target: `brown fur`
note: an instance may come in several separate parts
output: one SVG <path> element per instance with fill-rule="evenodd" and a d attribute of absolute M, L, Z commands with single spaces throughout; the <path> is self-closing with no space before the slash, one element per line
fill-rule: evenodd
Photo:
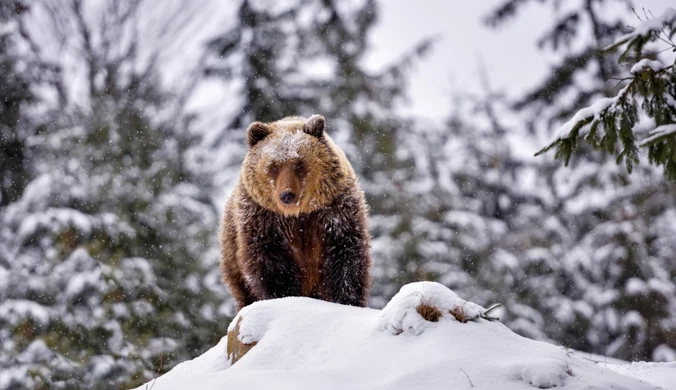
<path fill-rule="evenodd" d="M 316 115 L 307 119 L 294 117 L 267 124 L 256 122 L 249 126 L 247 134 L 250 149 L 245 158 L 239 181 L 226 206 L 221 228 L 221 268 L 224 280 L 236 300 L 238 310 L 257 300 L 289 296 L 307 296 L 345 304 L 365 306 L 370 280 L 369 236 L 367 230 L 367 210 L 363 193 L 358 189 L 356 176 L 344 154 L 324 131 L 324 118 Z M 296 195 L 294 202 L 287 205 L 280 200 L 280 194 L 290 191 Z"/>

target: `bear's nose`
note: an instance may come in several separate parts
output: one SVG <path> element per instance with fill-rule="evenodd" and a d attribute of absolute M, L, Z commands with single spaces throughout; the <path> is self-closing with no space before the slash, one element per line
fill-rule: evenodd
<path fill-rule="evenodd" d="M 287 205 L 291 204 L 294 200 L 295 199 L 295 195 L 294 193 L 289 191 L 285 191 L 280 195 L 280 199 L 283 203 Z"/>

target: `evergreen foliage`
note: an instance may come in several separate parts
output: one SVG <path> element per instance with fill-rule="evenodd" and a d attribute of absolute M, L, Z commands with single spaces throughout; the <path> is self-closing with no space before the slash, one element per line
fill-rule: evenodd
<path fill-rule="evenodd" d="M 100 24 L 92 21 L 90 3 L 71 1 L 50 19 L 55 30 L 47 39 L 77 36 L 63 49 L 74 57 L 65 56 L 54 59 L 54 66 L 63 70 L 65 63 L 55 62 L 66 58 L 79 61 L 86 73 L 84 92 L 47 109 L 41 133 L 31 139 L 35 152 L 29 162 L 30 180 L 23 194 L 0 211 L 0 240 L 3 250 L 0 259 L 0 369 L 11 379 L 2 388 L 28 387 L 33 388 L 120 388 L 141 384 L 213 345 L 228 329 L 224 313 L 217 314 L 224 296 L 217 271 L 214 228 L 218 222 L 209 197 L 210 185 L 196 162 L 193 146 L 198 142 L 188 114 L 176 112 L 175 97 L 162 87 L 154 61 L 140 62 L 138 35 L 118 42 L 112 38 L 128 27 L 140 10 L 138 2 L 124 2 Z M 70 86 L 65 76 L 58 81 L 66 91 Z M 45 99 L 39 103 L 45 108 L 53 104 Z"/>
<path fill-rule="evenodd" d="M 676 242 L 673 229 L 655 228 L 671 217 L 676 201 L 674 189 L 654 167 L 637 159 L 638 142 L 631 131 L 621 130 L 622 123 L 642 116 L 639 100 L 616 82 L 623 77 L 618 53 L 611 51 L 604 54 L 599 50 L 616 42 L 624 45 L 643 28 L 630 32 L 624 31 L 622 20 L 611 19 L 603 10 L 614 5 L 629 3 L 600 0 L 559 8 L 556 1 L 541 2 L 554 10 L 559 22 L 539 40 L 540 47 L 552 49 L 563 58 L 552 66 L 552 72 L 531 91 L 512 105 L 530 122 L 521 132 L 523 138 L 552 139 L 551 128 L 561 127 L 554 137 L 560 137 L 579 125 L 576 132 L 587 126 L 589 143 L 575 144 L 576 136 L 565 141 L 574 157 L 570 159 L 572 168 L 568 169 L 546 159 L 530 161 L 538 184 L 533 193 L 539 195 L 542 211 L 534 211 L 545 224 L 535 226 L 541 232 L 529 231 L 522 238 L 543 237 L 539 245 L 553 258 L 547 266 L 541 265 L 521 285 L 532 286 L 530 279 L 547 281 L 547 288 L 527 290 L 518 301 L 527 303 L 539 319 L 538 329 L 547 337 L 577 349 L 633 360 L 649 359 L 668 360 L 676 356 L 676 347 L 671 336 L 676 313 L 671 303 L 675 291 L 668 286 L 674 285 L 675 265 L 664 255 L 673 251 L 674 243 L 661 248 L 659 243 Z M 527 1 L 507 1 L 487 18 L 490 23 L 501 23 L 514 16 Z M 607 112 L 606 118 L 615 126 L 613 131 L 606 131 L 601 122 L 591 130 L 593 116 L 617 102 L 621 103 Z M 610 152 L 628 161 L 635 173 L 631 176 L 606 157 Z M 561 23 L 571 15 L 578 15 L 573 23 Z M 627 95 L 625 106 L 616 96 Z M 592 40 L 583 32 L 594 31 Z M 565 123 L 561 123 L 577 112 L 577 116 Z"/>
<path fill-rule="evenodd" d="M 663 167 L 666 178 L 676 182 L 676 56 L 671 56 L 671 63 L 666 64 L 656 58 L 654 50 L 645 50 L 654 42 L 665 42 L 668 46 L 665 50 L 676 52 L 676 45 L 672 39 L 676 34 L 676 10 L 668 9 L 661 16 L 645 21 L 631 33 L 620 38 L 616 43 L 605 49 L 606 53 L 622 46 L 623 50 L 618 60 L 622 62 L 634 63 L 629 72 L 630 76 L 624 78 L 629 81 L 616 96 L 598 101 L 594 105 L 577 112 L 573 118 L 558 130 L 555 141 L 537 153 L 539 155 L 555 147 L 557 158 L 562 158 L 568 165 L 578 140 L 582 136 L 592 147 L 617 155 L 617 164 L 624 162 L 630 174 L 639 160 L 639 147 L 648 148 L 648 158 L 651 164 Z M 637 129 L 641 119 L 651 121 Z"/>
<path fill-rule="evenodd" d="M 23 17 L 29 10 L 29 3 L 24 1 L 2 1 L 0 5 L 0 88 L 3 98 L 0 104 L 0 208 L 18 199 L 33 173 L 30 168 L 29 160 L 32 152 L 27 144 L 27 139 L 39 132 L 39 124 L 29 118 L 27 112 L 36 107 L 35 89 L 49 81 L 54 75 L 55 70 L 42 61 L 32 52 L 23 48 L 31 44 L 22 35 Z"/>

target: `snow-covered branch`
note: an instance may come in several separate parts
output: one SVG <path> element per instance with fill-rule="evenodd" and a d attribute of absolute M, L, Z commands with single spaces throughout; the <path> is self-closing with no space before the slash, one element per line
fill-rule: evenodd
<path fill-rule="evenodd" d="M 676 45 L 672 39 L 676 32 L 676 10 L 669 8 L 659 17 L 643 21 L 633 32 L 622 37 L 616 43 L 603 50 L 607 52 L 623 46 L 625 47 L 618 61 L 634 58 L 635 62 L 629 71 L 630 76 L 620 81 L 629 80 L 628 84 L 613 97 L 602 98 L 593 104 L 578 111 L 571 119 L 560 126 L 550 144 L 535 154 L 537 156 L 557 147 L 556 158 L 562 157 L 567 165 L 576 146 L 577 139 L 582 136 L 592 147 L 616 154 L 618 163 L 624 161 L 629 172 L 638 161 L 638 146 L 647 147 L 649 160 L 653 165 L 664 166 L 666 178 L 676 181 L 676 164 L 674 157 L 676 153 L 676 133 L 672 129 L 676 122 L 676 55 L 665 59 L 640 58 L 645 57 L 644 48 L 648 43 L 659 40 L 668 44 L 672 52 L 676 52 Z M 654 123 L 655 129 L 649 132 L 648 136 L 637 144 L 636 125 L 642 117 L 650 118 Z M 617 148 L 618 140 L 621 144 L 621 151 Z"/>

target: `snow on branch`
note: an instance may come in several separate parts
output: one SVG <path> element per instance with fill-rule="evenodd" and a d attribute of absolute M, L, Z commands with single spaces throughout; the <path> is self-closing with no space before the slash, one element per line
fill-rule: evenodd
<path fill-rule="evenodd" d="M 623 36 L 611 45 L 603 49 L 605 52 L 613 50 L 627 43 L 627 47 L 625 53 L 639 44 L 643 45 L 651 40 L 656 39 L 662 34 L 665 28 L 671 28 L 670 34 L 666 33 L 670 39 L 673 35 L 675 30 L 672 25 L 676 24 L 676 9 L 668 8 L 658 17 L 642 21 L 632 32 Z"/>
<path fill-rule="evenodd" d="M 666 125 L 660 126 L 650 131 L 649 136 L 640 143 L 639 146 L 644 147 L 664 139 L 665 138 L 676 134 L 676 124 L 670 124 Z"/>
<path fill-rule="evenodd" d="M 552 142 L 534 155 L 539 156 L 556 146 L 556 158 L 563 158 L 567 166 L 576 147 L 577 139 L 582 136 L 592 147 L 616 154 L 618 164 L 624 161 L 629 172 L 638 161 L 638 147 L 648 147 L 648 159 L 653 165 L 664 166 L 666 177 L 676 182 L 676 90 L 676 57 L 670 56 L 671 65 L 657 59 L 646 58 L 643 49 L 647 43 L 659 40 L 668 44 L 671 51 L 676 52 L 676 43 L 672 40 L 676 32 L 676 10 L 669 8 L 659 17 L 643 21 L 632 33 L 624 36 L 615 43 L 604 50 L 605 52 L 626 46 L 617 61 L 622 61 L 632 57 L 636 61 L 630 69 L 630 76 L 619 81 L 630 81 L 616 96 L 601 99 L 590 106 L 579 110 L 573 117 L 558 128 Z M 653 120 L 656 128 L 650 132 L 646 138 L 637 142 L 636 126 L 642 114 Z M 617 147 L 619 142 L 621 151 Z"/>

